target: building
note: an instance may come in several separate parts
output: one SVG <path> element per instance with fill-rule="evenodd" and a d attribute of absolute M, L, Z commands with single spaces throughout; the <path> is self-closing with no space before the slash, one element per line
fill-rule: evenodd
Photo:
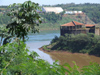
<path fill-rule="evenodd" d="M 83 14 L 83 12 L 81 11 L 65 11 L 64 15 L 65 14 L 68 14 L 66 15 L 71 14 L 69 15 L 78 14 Z"/>
<path fill-rule="evenodd" d="M 43 7 L 42 10 L 42 12 L 48 13 L 53 12 L 57 14 L 61 13 L 62 11 L 63 13 L 63 9 L 60 7 Z"/>
<path fill-rule="evenodd" d="M 74 21 L 67 23 L 60 26 L 60 31 L 61 35 L 65 35 L 66 33 L 70 34 L 74 34 L 77 35 L 75 34 L 86 33 L 84 34 L 89 33 L 94 33 L 98 35 L 100 35 L 100 28 L 97 28 L 95 24 L 85 24 Z"/>
<path fill-rule="evenodd" d="M 100 35 L 100 26 L 95 24 L 87 24 L 85 25 L 87 30 L 88 28 L 90 33 L 94 33 L 96 35 Z"/>

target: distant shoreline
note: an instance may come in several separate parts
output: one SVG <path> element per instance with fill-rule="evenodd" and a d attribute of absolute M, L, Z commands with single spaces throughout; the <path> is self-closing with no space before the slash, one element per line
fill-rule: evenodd
<path fill-rule="evenodd" d="M 40 31 L 49 30 L 61 30 L 58 28 L 52 28 L 54 29 L 50 28 L 51 29 L 48 28 L 46 29 L 40 29 Z"/>
<path fill-rule="evenodd" d="M 81 54 L 88 55 L 90 54 L 84 53 L 74 53 L 66 51 L 61 50 L 57 51 L 59 50 L 44 50 L 42 47 L 38 49 L 44 52 L 64 52 L 70 54 Z M 93 56 L 95 55 L 91 55 L 89 56 Z"/>

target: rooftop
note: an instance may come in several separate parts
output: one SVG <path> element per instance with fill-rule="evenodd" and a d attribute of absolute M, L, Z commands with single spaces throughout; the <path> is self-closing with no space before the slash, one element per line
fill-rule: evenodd
<path fill-rule="evenodd" d="M 60 26 L 70 26 L 81 25 L 85 25 L 83 23 L 75 22 L 77 21 L 73 21 L 62 25 Z"/>
<path fill-rule="evenodd" d="M 84 26 L 88 27 L 92 27 L 96 25 L 94 24 L 87 24 Z"/>

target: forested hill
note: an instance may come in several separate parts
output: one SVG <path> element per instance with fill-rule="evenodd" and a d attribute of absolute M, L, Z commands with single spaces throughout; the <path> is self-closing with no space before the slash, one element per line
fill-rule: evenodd
<path fill-rule="evenodd" d="M 57 4 L 57 5 L 53 5 L 54 7 L 62 7 L 64 10 L 72 10 L 72 11 L 75 11 L 76 10 L 76 11 L 82 11 L 87 14 L 86 14 L 92 21 L 94 21 L 95 23 L 100 23 L 100 4 L 92 3 L 92 4 L 91 3 L 84 3 L 84 4 L 75 4 L 75 3 L 69 3 L 69 4 Z M 44 5 L 44 6 L 48 6 L 48 5 Z M 51 6 L 49 5 L 49 6 Z"/>
<path fill-rule="evenodd" d="M 65 23 L 69 22 L 73 20 L 80 22 L 85 23 L 85 16 L 87 16 L 87 21 L 88 19 L 87 23 L 91 24 L 96 23 L 96 24 L 100 24 L 100 4 L 92 4 L 88 3 L 82 4 L 77 4 L 72 3 L 68 4 L 62 4 L 52 5 L 55 7 L 61 7 L 65 10 L 72 11 L 81 11 L 85 13 L 84 15 L 71 15 L 63 16 L 64 13 L 57 14 L 53 13 L 41 13 L 40 15 L 45 19 L 41 25 L 40 24 L 40 29 L 44 29 L 43 30 L 48 29 L 51 28 L 49 29 L 53 29 L 57 28 L 58 29 L 60 25 L 64 24 Z M 7 24 L 10 22 L 10 17 L 9 17 L 6 15 L 8 11 L 6 10 L 7 8 L 7 6 L 0 6 L 0 25 Z M 44 5 L 42 6 L 46 6 L 50 7 L 50 5 Z"/>
<path fill-rule="evenodd" d="M 7 7 L 9 6 L 0 6 L 0 25 L 7 24 L 12 20 L 9 19 L 11 18 L 7 16 L 7 11 L 8 13 Z"/>

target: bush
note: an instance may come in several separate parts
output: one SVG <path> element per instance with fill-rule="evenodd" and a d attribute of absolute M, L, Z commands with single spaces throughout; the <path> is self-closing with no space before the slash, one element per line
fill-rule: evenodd
<path fill-rule="evenodd" d="M 70 34 L 65 34 L 65 36 L 61 36 L 58 38 L 57 36 L 52 40 L 50 45 L 52 45 L 51 48 L 51 50 L 63 50 L 73 52 L 78 52 L 85 53 L 94 54 L 99 56 L 100 54 L 100 46 L 99 48 L 100 44 L 100 36 L 98 36 L 92 33 L 87 33 L 89 34 L 76 34 L 78 35 Z M 57 44 L 52 44 L 55 43 Z"/>

